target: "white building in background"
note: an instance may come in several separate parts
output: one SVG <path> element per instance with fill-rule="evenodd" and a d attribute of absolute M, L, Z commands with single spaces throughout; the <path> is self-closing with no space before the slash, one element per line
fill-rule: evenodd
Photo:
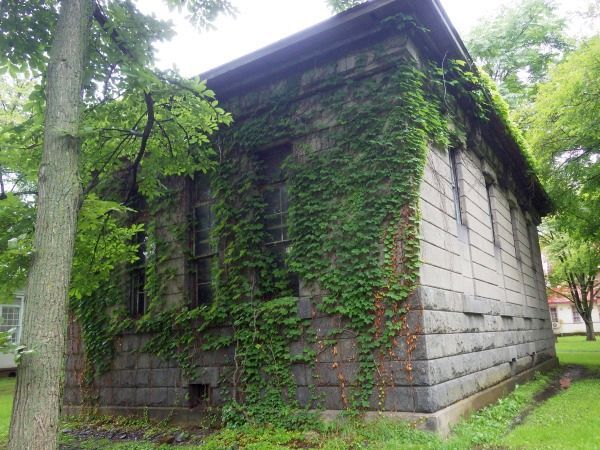
<path fill-rule="evenodd" d="M 585 334 L 586 330 L 585 324 L 582 318 L 573 304 L 567 299 L 558 295 L 554 295 L 548 298 L 552 323 L 553 332 L 558 335 L 581 334 Z M 600 332 L 600 319 L 599 306 L 597 302 L 592 311 L 592 319 L 594 323 L 594 329 L 596 333 Z"/>
<path fill-rule="evenodd" d="M 1 319 L 0 324 L 0 331 L 6 331 L 13 330 L 12 339 L 15 344 L 19 344 L 21 337 L 25 297 L 23 292 L 16 292 L 13 303 L 0 304 L 0 315 Z M 16 366 L 13 354 L 4 354 L 0 353 L 0 375 L 5 374 L 11 375 L 16 373 Z"/>

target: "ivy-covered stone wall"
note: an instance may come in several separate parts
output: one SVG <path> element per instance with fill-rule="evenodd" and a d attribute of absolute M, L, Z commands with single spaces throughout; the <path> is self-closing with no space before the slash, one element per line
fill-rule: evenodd
<path fill-rule="evenodd" d="M 476 112 L 465 110 L 464 85 L 473 91 L 473 79 L 429 59 L 424 30 L 410 17 L 401 15 L 386 19 L 370 35 L 340 50 L 315 56 L 313 64 L 265 80 L 242 94 L 221 100 L 236 122 L 215 141 L 214 174 L 174 183 L 173 194 L 152 208 L 150 229 L 157 241 L 147 276 L 148 313 L 114 337 L 114 356 L 106 362 L 110 370 L 85 378 L 86 364 L 99 362 L 74 346 L 68 362 L 66 404 L 89 402 L 108 407 L 134 408 L 222 406 L 222 420 L 235 423 L 246 420 L 301 420 L 303 409 L 414 411 L 433 412 L 554 356 L 537 239 L 531 234 L 539 216 L 503 161 L 494 136 L 482 135 L 486 105 L 479 105 Z M 210 187 L 210 241 L 205 250 L 210 255 L 212 296 L 207 302 L 198 291 L 198 250 L 194 250 L 192 220 L 198 200 L 193 193 Z M 449 159 L 449 148 L 456 149 L 454 170 Z"/>

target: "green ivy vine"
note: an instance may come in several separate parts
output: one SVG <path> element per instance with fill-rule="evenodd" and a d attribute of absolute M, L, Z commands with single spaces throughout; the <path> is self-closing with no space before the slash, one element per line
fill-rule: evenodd
<path fill-rule="evenodd" d="M 261 106 L 219 136 L 220 153 L 211 181 L 215 222 L 211 237 L 218 254 L 212 269 L 214 302 L 194 308 L 161 306 L 162 288 L 169 277 L 158 269 L 162 261 L 159 256 L 151 260 L 146 283 L 152 303 L 148 314 L 136 323 L 137 330 L 150 333 L 152 337 L 144 349 L 166 359 L 176 359 L 187 378 L 195 377 L 197 350 L 234 349 L 234 362 L 221 385 L 231 400 L 224 408 L 224 419 L 234 424 L 249 420 L 281 423 L 281 417 L 297 418 L 296 388 L 290 366 L 295 362 L 311 363 L 316 355 L 310 348 L 300 356 L 291 355 L 290 345 L 303 339 L 310 344 L 309 321 L 298 318 L 297 301 L 290 289 L 287 271 L 278 267 L 276 254 L 264 243 L 269 240 L 265 227 L 266 204 L 260 188 L 265 172 L 256 152 L 282 140 L 295 141 L 320 130 L 319 115 L 335 115 L 335 123 L 327 125 L 327 144 L 321 149 L 298 147 L 284 165 L 290 200 L 288 224 L 292 243 L 285 264 L 308 285 L 318 286 L 325 293 L 317 305 L 324 314 L 340 318 L 356 337 L 359 374 L 352 382 L 340 380 L 346 405 L 358 409 L 372 408 L 371 395 L 378 388 L 380 405 L 388 378 L 383 362 L 396 355 L 400 339 L 405 339 L 404 366 L 410 381 L 415 331 L 408 327 L 409 298 L 418 285 L 420 254 L 419 229 L 419 191 L 430 145 L 445 149 L 452 138 L 447 121 L 459 99 L 466 96 L 482 107 L 473 113 L 484 116 L 487 108 L 495 108 L 478 77 L 456 62 L 449 70 L 419 63 L 408 57 L 372 76 L 342 78 L 332 73 L 321 85 L 318 108 L 312 111 L 301 110 L 302 76 L 292 76 L 271 87 L 266 100 L 257 92 L 245 96 L 244 102 Z M 382 27 L 395 27 L 411 33 L 426 33 L 410 16 L 386 20 Z M 106 369 L 107 354 L 91 352 L 99 369 Z M 121 331 L 116 327 L 101 335 L 105 341 Z M 336 330 L 330 330 L 326 344 L 335 345 Z M 358 70 L 367 67 L 367 58 L 357 58 Z M 184 227 L 178 230 L 183 240 L 189 231 Z M 89 311 L 77 316 L 88 323 Z M 157 242 L 157 256 L 165 253 Z"/>

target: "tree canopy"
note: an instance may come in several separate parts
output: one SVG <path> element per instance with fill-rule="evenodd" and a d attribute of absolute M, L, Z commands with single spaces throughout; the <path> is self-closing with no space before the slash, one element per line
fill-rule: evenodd
<path fill-rule="evenodd" d="M 542 178 L 557 208 L 557 219 L 561 228 L 579 237 L 600 242 L 600 141 L 600 46 L 600 35 L 582 43 L 578 49 L 568 56 L 551 71 L 549 80 L 540 86 L 539 92 L 533 107 L 532 122 L 526 136 L 535 150 L 540 165 Z"/>
<path fill-rule="evenodd" d="M 565 35 L 566 20 L 557 15 L 556 8 L 550 0 L 526 0 L 515 5 L 504 6 L 494 15 L 482 20 L 480 24 L 471 30 L 467 39 L 467 47 L 477 63 L 487 72 L 498 85 L 501 93 L 513 108 L 526 98 L 531 98 L 535 92 L 537 83 L 545 80 L 549 67 L 561 57 L 571 46 L 569 39 Z"/>

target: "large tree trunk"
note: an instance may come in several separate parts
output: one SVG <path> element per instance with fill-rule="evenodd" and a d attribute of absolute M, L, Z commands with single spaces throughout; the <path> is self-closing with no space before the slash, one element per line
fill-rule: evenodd
<path fill-rule="evenodd" d="M 593 320 L 591 316 L 591 309 L 588 314 L 584 317 L 583 318 L 586 328 L 586 340 L 589 341 L 595 341 L 596 339 L 594 331 Z"/>
<path fill-rule="evenodd" d="M 51 450 L 56 448 L 63 387 L 67 301 L 78 213 L 81 199 L 81 184 L 78 176 L 79 136 L 79 123 L 82 104 L 81 97 L 91 13 L 91 0 L 63 0 L 51 50 L 47 78 L 47 103 L 46 107 L 44 145 L 39 175 L 37 214 L 32 265 L 29 272 L 22 342 L 33 353 L 24 355 L 18 371 L 15 399 L 11 422 L 9 450 L 37 449 Z"/>

